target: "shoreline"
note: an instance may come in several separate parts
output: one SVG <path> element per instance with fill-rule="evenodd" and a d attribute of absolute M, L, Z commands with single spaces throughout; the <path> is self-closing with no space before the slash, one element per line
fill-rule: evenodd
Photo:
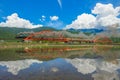
<path fill-rule="evenodd" d="M 114 47 L 114 46 L 118 47 L 116 46 L 120 47 L 120 45 L 118 44 L 51 44 L 43 43 L 45 44 L 38 43 L 40 44 L 36 43 L 17 43 L 13 42 L 15 43 L 1 43 L 0 45 L 0 49 L 8 49 L 17 48 L 15 49 L 20 48 L 26 48 L 27 47 L 32 48 L 36 48 L 34 47 L 39 48 L 40 48 L 44 47 L 42 48 L 47 47 L 72 47 L 70 48 L 74 47 L 72 48 L 76 47 L 78 48 L 85 47 L 92 47 L 96 46 L 101 47 Z"/>

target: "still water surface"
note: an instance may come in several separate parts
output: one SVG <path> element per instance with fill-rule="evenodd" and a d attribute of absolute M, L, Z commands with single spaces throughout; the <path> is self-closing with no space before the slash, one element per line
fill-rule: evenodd
<path fill-rule="evenodd" d="M 96 47 L 88 48 L 71 48 L 67 47 L 51 48 L 34 48 L 16 49 L 12 49 L 0 50 L 0 80 L 120 80 L 120 50 L 115 48 L 109 47 L 100 47 L 94 46 Z"/>

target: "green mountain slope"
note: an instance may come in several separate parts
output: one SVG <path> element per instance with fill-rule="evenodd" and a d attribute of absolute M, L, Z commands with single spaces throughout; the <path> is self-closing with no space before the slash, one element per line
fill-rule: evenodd
<path fill-rule="evenodd" d="M 42 27 L 33 29 L 19 28 L 14 28 L 4 27 L 0 27 L 0 40 L 16 40 L 15 37 L 18 33 L 23 32 L 29 32 L 33 31 L 34 32 L 38 32 L 44 30 L 56 30 L 56 29 L 48 27 Z"/>

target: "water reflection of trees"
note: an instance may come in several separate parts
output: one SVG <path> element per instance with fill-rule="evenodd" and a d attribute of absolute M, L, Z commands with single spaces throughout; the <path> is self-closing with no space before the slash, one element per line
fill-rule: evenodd
<path fill-rule="evenodd" d="M 93 52 L 98 55 L 102 56 L 105 60 L 110 61 L 114 63 L 117 63 L 116 59 L 119 59 L 120 57 L 120 50 L 116 48 L 113 47 L 115 46 L 94 46 L 93 48 Z"/>
<path fill-rule="evenodd" d="M 45 48 L 28 48 L 28 47 L 24 49 L 17 49 L 1 50 L 0 53 L 0 60 L 12 60 L 25 59 L 29 59 L 27 58 L 31 59 L 31 58 L 42 60 L 48 60 L 58 58 L 73 58 L 71 59 L 76 58 L 93 58 L 91 59 L 96 58 L 103 58 L 108 61 L 112 61 L 112 62 L 117 64 L 117 62 L 115 60 L 120 58 L 120 50 L 118 49 L 113 48 L 115 47 L 109 46 L 101 46 L 85 47 L 87 46 L 81 47 L 82 46 L 78 47 L 55 47 L 47 48 L 49 47 Z"/>
<path fill-rule="evenodd" d="M 28 48 L 23 50 L 26 52 L 23 56 L 33 57 L 36 58 L 41 59 L 45 60 L 43 59 L 47 60 L 57 58 L 61 57 L 60 58 L 74 57 L 72 56 L 76 57 L 84 55 L 84 53 L 86 50 L 90 50 L 87 48 L 76 48 L 65 47 L 61 48 Z M 75 56 L 76 55 L 78 56 Z"/>
<path fill-rule="evenodd" d="M 72 48 L 68 47 L 64 47 L 58 48 L 60 47 L 56 48 L 58 47 L 53 48 L 55 47 L 51 48 L 26 48 L 24 49 L 25 53 L 24 56 L 26 56 L 30 58 L 31 57 L 32 57 L 44 60 L 45 59 L 47 60 L 56 58 L 60 57 L 65 58 L 104 58 L 104 59 L 109 61 L 113 61 L 113 63 L 117 63 L 117 62 L 113 60 L 115 60 L 119 58 L 120 58 L 119 55 L 120 57 L 120 52 L 119 54 L 120 50 L 119 49 L 117 50 L 112 47 L 114 46 L 93 46 L 93 48 L 89 47 L 85 48 L 87 47 L 78 48 L 80 47 Z"/>

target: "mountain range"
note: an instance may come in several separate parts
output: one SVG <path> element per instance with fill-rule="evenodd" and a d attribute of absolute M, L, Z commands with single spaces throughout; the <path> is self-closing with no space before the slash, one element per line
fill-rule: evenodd
<path fill-rule="evenodd" d="M 4 27 L 0 27 L 0 40 L 15 40 L 15 37 L 18 33 L 23 32 L 38 32 L 44 30 L 56 30 L 56 29 L 49 27 L 41 27 L 32 29 L 20 28 L 14 28 Z"/>
<path fill-rule="evenodd" d="M 20 28 L 16 28 L 4 27 L 0 27 L 0 40 L 15 40 L 15 36 L 19 33 L 22 32 L 37 32 L 45 30 L 59 31 L 63 31 L 62 30 L 58 30 L 50 27 L 41 27 L 32 29 Z M 67 31 L 75 34 L 82 32 L 86 34 L 86 33 L 88 34 L 95 33 L 93 34 L 98 33 L 104 31 L 101 29 L 79 29 L 77 30 L 73 29 L 69 29 L 65 31 Z"/>
<path fill-rule="evenodd" d="M 101 29 L 97 29 L 95 28 L 89 29 L 76 29 L 70 28 L 72 29 L 68 29 L 67 31 L 72 32 L 76 32 L 77 33 L 81 32 L 86 33 L 94 33 L 92 34 L 96 33 L 99 33 L 105 30 Z"/>

